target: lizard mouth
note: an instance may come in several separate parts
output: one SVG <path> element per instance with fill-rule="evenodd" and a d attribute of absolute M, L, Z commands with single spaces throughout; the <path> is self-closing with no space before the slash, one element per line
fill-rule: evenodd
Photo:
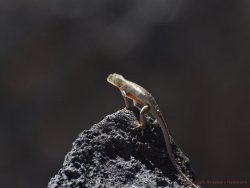
<path fill-rule="evenodd" d="M 114 82 L 114 78 L 113 74 L 111 74 L 107 77 L 107 81 L 112 84 L 115 85 Z"/>

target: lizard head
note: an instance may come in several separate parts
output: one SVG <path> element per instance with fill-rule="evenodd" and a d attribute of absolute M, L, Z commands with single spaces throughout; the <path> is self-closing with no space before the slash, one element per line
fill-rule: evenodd
<path fill-rule="evenodd" d="M 110 74 L 107 78 L 107 81 L 113 85 L 119 88 L 123 86 L 125 81 L 125 78 L 123 76 L 116 73 L 112 73 L 114 74 Z"/>

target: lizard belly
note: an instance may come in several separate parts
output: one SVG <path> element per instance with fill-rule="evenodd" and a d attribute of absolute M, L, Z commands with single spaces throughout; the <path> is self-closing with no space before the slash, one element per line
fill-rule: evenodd
<path fill-rule="evenodd" d="M 142 101 L 138 98 L 130 93 L 126 93 L 127 97 L 132 100 L 136 101 L 138 104 L 143 105 L 144 105 L 144 102 Z"/>

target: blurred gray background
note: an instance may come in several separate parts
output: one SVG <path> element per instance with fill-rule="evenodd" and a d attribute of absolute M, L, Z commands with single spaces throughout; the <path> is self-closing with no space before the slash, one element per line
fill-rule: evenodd
<path fill-rule="evenodd" d="M 7 1 L 1 0 L 0 5 L 0 144 L 1 149 L 0 162 L 0 187 L 45 188 L 51 177 L 55 175 L 61 166 L 65 155 L 71 148 L 71 144 L 80 132 L 101 120 L 107 115 L 125 106 L 118 90 L 106 82 L 106 78 L 109 73 L 118 72 L 152 92 L 167 119 L 170 131 L 178 144 L 192 161 L 198 180 L 237 180 L 248 181 L 248 185 L 206 185 L 202 187 L 249 187 L 250 179 L 249 161 L 250 155 L 249 145 L 250 125 L 249 109 L 250 105 L 250 2 L 246 0 L 211 0 L 207 1 L 193 0 L 132 0 L 120 1 L 102 0 L 98 1 L 34 0 L 17 0 Z"/>

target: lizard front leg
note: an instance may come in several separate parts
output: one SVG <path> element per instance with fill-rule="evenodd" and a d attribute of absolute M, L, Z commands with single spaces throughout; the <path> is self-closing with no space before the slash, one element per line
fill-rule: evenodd
<path fill-rule="evenodd" d="M 144 134 L 144 130 L 146 127 L 146 121 L 145 114 L 147 114 L 150 110 L 150 106 L 148 105 L 144 105 L 140 111 L 140 121 L 136 128 L 141 128 L 142 130 L 142 135 Z"/>
<path fill-rule="evenodd" d="M 121 93 L 124 100 L 125 106 L 127 108 L 131 107 L 130 106 L 130 102 L 129 99 L 128 99 L 125 91 L 124 90 L 120 90 Z"/>
<path fill-rule="evenodd" d="M 134 99 L 133 101 L 133 106 L 137 107 L 138 105 L 138 104 Z"/>

